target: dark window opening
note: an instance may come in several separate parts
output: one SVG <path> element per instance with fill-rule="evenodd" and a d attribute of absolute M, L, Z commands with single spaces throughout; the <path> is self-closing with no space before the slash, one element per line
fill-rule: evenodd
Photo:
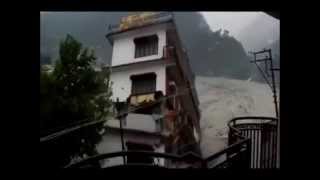
<path fill-rule="evenodd" d="M 132 89 L 131 93 L 134 95 L 138 94 L 142 94 L 151 93 L 156 91 L 156 76 L 154 73 L 150 73 L 150 74 L 139 75 L 135 76 L 131 76 L 132 84 Z"/>
<path fill-rule="evenodd" d="M 128 142 L 126 143 L 128 151 L 149 151 L 154 152 L 154 150 L 152 146 L 151 145 L 143 144 Z M 136 155 L 134 156 L 128 156 L 127 161 L 127 163 L 139 163 L 148 164 L 152 164 L 154 161 L 152 157 L 149 157 L 141 155 Z"/>
<path fill-rule="evenodd" d="M 153 36 L 148 36 L 134 39 L 135 47 L 135 58 L 136 58 L 153 55 L 158 54 L 158 36 L 156 35 L 151 35 Z"/>
<path fill-rule="evenodd" d="M 173 111 L 174 110 L 173 101 L 169 99 L 168 98 L 167 102 L 166 106 L 167 104 L 167 109 L 171 111 Z"/>

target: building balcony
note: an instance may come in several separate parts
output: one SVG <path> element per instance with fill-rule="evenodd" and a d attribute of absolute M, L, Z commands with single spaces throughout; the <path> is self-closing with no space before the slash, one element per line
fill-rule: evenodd
<path fill-rule="evenodd" d="M 142 105 L 148 103 L 154 103 L 156 100 L 156 94 L 153 92 L 149 93 L 147 93 L 131 95 L 129 98 L 129 104 L 133 106 L 137 106 Z"/>
<path fill-rule="evenodd" d="M 129 106 L 138 108 L 139 106 L 139 109 L 144 109 L 148 110 L 148 109 L 152 111 L 155 107 L 160 105 L 161 103 L 161 99 L 163 96 L 163 92 L 161 91 L 144 91 L 146 92 L 141 92 L 132 94 L 128 97 L 127 101 L 129 105 Z M 152 112 L 146 112 L 146 114 L 152 114 Z M 160 113 L 160 111 L 156 111 L 156 113 Z M 148 106 L 146 107 L 141 107 L 143 106 Z M 147 89 L 147 88 L 148 87 L 144 88 Z M 143 112 L 142 114 L 144 114 Z"/>
<path fill-rule="evenodd" d="M 163 117 L 162 115 L 154 114 L 145 114 L 129 113 L 123 121 L 123 129 L 126 130 L 132 131 L 152 133 L 156 133 L 160 134 L 162 131 L 163 127 L 162 122 L 163 124 Z M 109 119 L 105 124 L 105 126 L 112 128 L 120 128 L 120 123 L 118 119 Z"/>

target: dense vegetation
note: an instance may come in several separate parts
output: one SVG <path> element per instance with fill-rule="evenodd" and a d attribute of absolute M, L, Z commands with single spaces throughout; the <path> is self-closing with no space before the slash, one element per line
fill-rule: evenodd
<path fill-rule="evenodd" d="M 89 122 L 106 120 L 110 113 L 111 101 L 110 99 L 111 93 L 109 85 L 109 71 L 96 71 L 92 65 L 96 59 L 92 50 L 91 53 L 88 48 L 83 48 L 80 42 L 68 35 L 65 40 L 60 43 L 59 54 L 59 58 L 56 62 L 52 72 L 48 72 L 43 69 L 40 70 L 40 138 L 54 132 L 69 128 L 84 122 Z M 50 162 L 50 166 L 60 166 L 68 164 L 72 158 L 81 158 L 85 156 L 90 156 L 96 154 L 95 144 L 99 142 L 101 138 L 99 131 L 101 131 L 102 123 L 98 123 L 75 131 L 69 134 L 63 135 L 63 138 L 58 138 L 41 144 L 42 148 L 41 152 L 44 158 L 43 162 Z M 50 160 L 47 158 L 53 158 Z"/>

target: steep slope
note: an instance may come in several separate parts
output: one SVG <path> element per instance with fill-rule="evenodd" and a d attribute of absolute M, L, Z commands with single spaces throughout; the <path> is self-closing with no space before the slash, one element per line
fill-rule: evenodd
<path fill-rule="evenodd" d="M 251 75 L 252 67 L 249 62 L 249 58 L 244 50 L 241 43 L 233 37 L 228 35 L 228 31 L 222 31 L 220 30 L 213 32 L 211 30 L 203 16 L 199 13 L 184 13 L 180 12 L 175 14 L 177 24 L 179 32 L 187 50 L 191 60 L 191 66 L 197 75 L 214 76 L 221 76 L 242 79 L 246 79 Z"/>

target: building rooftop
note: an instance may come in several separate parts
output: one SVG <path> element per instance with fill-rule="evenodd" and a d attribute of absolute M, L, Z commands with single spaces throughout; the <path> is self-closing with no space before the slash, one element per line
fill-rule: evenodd
<path fill-rule="evenodd" d="M 144 12 L 146 13 L 141 13 L 124 17 L 121 19 L 119 24 L 113 25 L 109 25 L 108 32 L 106 36 L 106 37 L 123 32 L 151 25 L 164 23 L 166 22 L 173 21 L 173 14 L 169 12 L 157 12 L 159 13 L 153 12 Z"/>

